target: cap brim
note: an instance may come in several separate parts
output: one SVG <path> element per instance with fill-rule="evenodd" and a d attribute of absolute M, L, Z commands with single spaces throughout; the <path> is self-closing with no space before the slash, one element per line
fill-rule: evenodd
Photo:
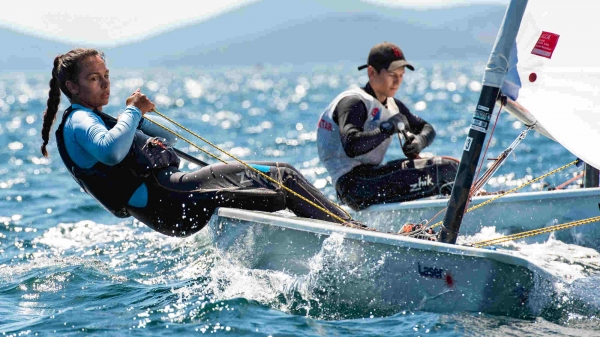
<path fill-rule="evenodd" d="M 411 70 L 412 71 L 414 71 L 414 67 L 405 60 L 398 60 L 393 62 L 388 66 L 387 70 L 390 71 L 392 71 L 402 67 L 405 67 Z"/>

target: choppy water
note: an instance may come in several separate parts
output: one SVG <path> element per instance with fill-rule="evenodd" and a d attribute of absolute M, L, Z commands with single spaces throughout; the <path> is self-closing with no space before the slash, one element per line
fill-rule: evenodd
<path fill-rule="evenodd" d="M 596 317 L 599 302 L 594 293 L 600 282 L 596 277 L 583 278 L 571 286 L 576 298 L 563 299 L 570 315 L 547 315 L 530 321 L 475 313 L 442 314 L 402 311 L 390 316 L 365 315 L 357 318 L 354 312 L 310 312 L 282 299 L 282 287 L 295 277 L 279 272 L 247 270 L 224 258 L 210 246 L 204 232 L 185 239 L 165 237 L 130 219 L 121 220 L 112 216 L 81 191 L 65 170 L 56 150 L 53 137 L 50 144 L 50 159 L 43 158 L 39 152 L 41 118 L 47 97 L 49 74 L 0 74 L 0 333 L 7 336 L 42 335 L 141 335 L 204 334 L 274 336 L 374 336 L 393 335 L 416 336 L 560 335 L 579 336 L 600 335 L 600 325 Z M 366 72 L 357 72 L 352 65 L 335 65 L 260 67 L 225 69 L 194 69 L 129 71 L 112 69 L 111 101 L 105 111 L 116 115 L 128 95 L 139 86 L 155 101 L 159 110 L 242 159 L 291 162 L 326 194 L 333 197 L 333 190 L 318 159 L 315 141 L 315 126 L 320 113 L 334 96 L 344 89 L 367 82 Z M 482 65 L 422 62 L 418 71 L 407 75 L 398 96 L 415 112 L 434 125 L 438 135 L 429 152 L 459 157 L 470 120 L 479 94 Z M 536 134 L 530 134 L 516 152 L 516 160 L 509 160 L 487 189 L 506 189 L 572 161 L 574 157 L 558 145 Z M 596 264 L 599 260 L 596 252 L 551 241 L 545 244 L 521 246 L 523 255 L 542 261 L 552 268 L 563 270 L 565 274 L 582 272 L 582 268 L 570 270 L 573 261 Z M 513 141 L 523 127 L 509 115 L 502 115 L 491 143 L 489 157 L 495 156 Z M 572 168 L 544 181 L 557 186 L 578 172 Z M 214 160 L 181 143 L 182 148 L 209 162 Z M 400 148 L 394 145 L 388 154 L 389 159 L 402 156 Z M 540 189 L 540 183 L 528 189 Z"/>

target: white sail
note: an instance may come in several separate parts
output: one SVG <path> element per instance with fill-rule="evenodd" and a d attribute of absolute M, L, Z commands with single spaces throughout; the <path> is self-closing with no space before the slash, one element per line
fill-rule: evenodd
<path fill-rule="evenodd" d="M 530 124 L 537 121 L 540 131 L 558 142 L 575 155 L 596 168 L 600 168 L 600 151 L 597 147 L 600 142 L 600 42 L 594 38 L 600 31 L 600 21 L 597 14 L 600 9 L 600 2 L 585 0 L 560 1 L 556 0 L 512 0 L 515 4 L 526 5 L 522 14 L 522 20 L 518 32 L 515 44 L 509 45 L 510 41 L 505 42 L 502 56 L 510 55 L 509 71 L 502 87 L 504 93 L 514 100 L 512 108 L 520 108 L 524 114 L 520 117 Z M 504 53 L 510 46 L 512 53 Z"/>

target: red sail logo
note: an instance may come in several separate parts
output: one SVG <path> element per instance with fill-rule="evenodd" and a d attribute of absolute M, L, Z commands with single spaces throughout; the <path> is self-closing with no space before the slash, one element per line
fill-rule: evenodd
<path fill-rule="evenodd" d="M 550 59 L 551 58 L 556 47 L 558 42 L 559 36 L 558 34 L 543 31 L 540 36 L 536 44 L 531 53 L 536 55 Z"/>

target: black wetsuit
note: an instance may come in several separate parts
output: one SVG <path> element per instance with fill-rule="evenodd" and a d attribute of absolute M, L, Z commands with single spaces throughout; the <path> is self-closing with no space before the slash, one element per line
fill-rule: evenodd
<path fill-rule="evenodd" d="M 148 184 L 149 203 L 145 208 L 127 207 L 129 213 L 154 229 L 166 235 L 177 236 L 190 235 L 204 227 L 217 207 L 227 207 L 271 212 L 288 209 L 298 216 L 334 222 L 339 222 L 327 214 L 264 178 L 245 166 L 236 162 L 225 164 L 214 164 L 192 172 L 183 172 L 171 167 L 155 172 L 151 177 L 152 183 Z M 348 216 L 311 184 L 292 166 L 286 163 L 266 162 L 250 162 L 269 176 L 290 189 L 345 220 L 349 220 Z"/>
<path fill-rule="evenodd" d="M 438 194 L 449 194 L 458 168 L 458 163 L 451 158 L 439 157 L 422 159 L 402 159 L 389 162 L 383 165 L 359 165 L 340 177 L 335 187 L 340 199 L 354 209 L 362 209 L 374 204 L 412 200 L 423 197 Z M 343 98 L 337 105 L 333 114 L 333 120 L 339 126 L 342 145 L 346 154 L 350 157 L 355 157 L 366 153 L 374 149 L 391 135 L 382 132 L 379 128 L 365 132 L 363 128 L 368 117 L 367 107 L 359 97 L 354 95 Z M 423 136 L 428 146 L 432 143 L 435 137 L 435 132 L 431 124 L 411 113 L 409 109 L 399 100 L 394 98 L 401 114 L 405 115 L 409 123 L 408 131 Z M 377 97 L 369 83 L 362 89 L 372 96 Z"/>

